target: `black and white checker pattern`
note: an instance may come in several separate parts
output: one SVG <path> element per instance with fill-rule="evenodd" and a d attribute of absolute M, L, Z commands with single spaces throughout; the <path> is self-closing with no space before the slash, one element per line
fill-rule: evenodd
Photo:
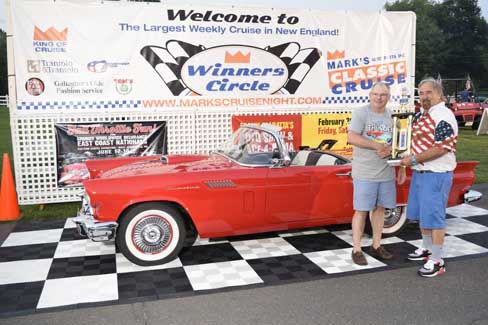
<path fill-rule="evenodd" d="M 181 70 L 185 62 L 192 56 L 206 49 L 202 46 L 198 46 L 178 40 L 171 40 L 166 43 L 166 48 L 157 46 L 146 46 L 141 49 L 140 53 L 155 70 L 174 96 L 177 96 L 188 90 L 187 86 L 183 82 L 181 78 Z"/>
<path fill-rule="evenodd" d="M 390 261 L 379 261 L 368 255 L 369 265 L 361 267 L 353 264 L 350 257 L 352 244 L 350 225 L 341 225 L 299 230 L 215 239 L 198 239 L 193 246 L 184 250 L 177 259 L 164 265 L 145 267 L 134 265 L 118 252 L 113 242 L 95 243 L 77 236 L 72 219 L 40 222 L 19 222 L 0 247 L 0 317 L 59 308 L 73 308 L 103 304 L 129 303 L 139 301 L 152 300 L 232 288 L 269 285 L 291 281 L 302 281 L 375 270 L 386 270 L 397 267 L 418 265 L 420 263 L 406 260 L 405 256 L 421 245 L 421 238 L 416 225 L 412 224 L 397 237 L 385 239 L 381 243 L 396 256 Z M 447 230 L 444 252 L 447 259 L 473 255 L 488 255 L 488 210 L 468 205 L 461 205 L 448 209 Z M 363 238 L 363 247 L 371 244 L 371 238 Z"/>
<path fill-rule="evenodd" d="M 358 104 L 365 103 L 363 104 L 369 103 L 369 96 L 365 95 L 366 96 L 354 96 L 350 95 L 352 96 L 325 96 L 323 100 L 322 101 L 323 104 Z M 403 97 L 399 95 L 392 95 L 391 98 L 391 102 L 397 103 L 401 102 L 400 101 Z M 406 96 L 409 98 L 412 96 Z"/>
<path fill-rule="evenodd" d="M 295 42 L 291 42 L 272 47 L 266 47 L 265 50 L 278 56 L 286 65 L 288 69 L 288 79 L 284 86 L 279 91 L 289 94 L 294 94 L 297 90 L 306 76 L 315 64 L 320 60 L 321 54 L 317 48 L 312 48 L 300 49 L 300 45 Z"/>

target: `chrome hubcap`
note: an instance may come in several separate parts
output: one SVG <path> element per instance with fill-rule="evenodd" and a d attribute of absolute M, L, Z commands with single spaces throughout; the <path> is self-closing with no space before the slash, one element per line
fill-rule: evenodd
<path fill-rule="evenodd" d="M 165 249 L 172 239 L 172 231 L 171 226 L 167 220 L 158 216 L 150 216 L 140 220 L 134 227 L 133 237 L 134 243 L 141 252 L 152 254 L 158 253 Z"/>
<path fill-rule="evenodd" d="M 399 221 L 401 217 L 402 209 L 401 207 L 397 207 L 394 209 L 385 209 L 384 228 L 388 228 L 393 226 Z"/>

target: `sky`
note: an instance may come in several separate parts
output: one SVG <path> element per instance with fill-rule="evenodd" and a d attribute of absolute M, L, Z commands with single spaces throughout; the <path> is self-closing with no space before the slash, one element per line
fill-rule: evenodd
<path fill-rule="evenodd" d="M 388 1 L 382 0 L 364 0 L 360 1 L 354 0 L 340 0 L 336 1 L 322 0 L 246 0 L 244 3 L 248 5 L 256 5 L 268 7 L 285 8 L 304 8 L 311 9 L 334 10 L 364 10 L 371 11 L 382 10 L 384 5 Z M 204 4 L 216 4 L 235 5 L 235 0 L 181 0 L 172 2 L 179 3 Z M 0 0 L 0 28 L 6 32 L 6 0 Z M 482 14 L 488 22 L 488 0 L 479 0 L 478 2 L 482 10 Z M 85 0 L 73 0 L 76 1 L 87 1 Z M 164 1 L 168 3 L 172 1 Z"/>

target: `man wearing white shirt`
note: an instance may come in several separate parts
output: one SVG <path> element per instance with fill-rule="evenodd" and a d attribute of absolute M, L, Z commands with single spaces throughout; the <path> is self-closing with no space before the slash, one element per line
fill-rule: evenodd
<path fill-rule="evenodd" d="M 399 182 L 403 183 L 405 179 L 405 166 L 413 169 L 407 209 L 407 217 L 411 220 L 419 220 L 422 237 L 422 247 L 407 256 L 409 260 L 423 260 L 427 262 L 418 270 L 418 274 L 424 277 L 433 277 L 445 273 L 445 264 L 442 258 L 442 252 L 445 235 L 445 222 L 446 216 L 445 212 L 452 183 L 453 173 L 456 166 L 456 159 L 455 155 L 458 132 L 457 122 L 453 113 L 447 108 L 442 100 L 443 96 L 442 87 L 434 79 L 430 78 L 421 81 L 418 88 L 422 107 L 420 112 L 414 117 L 412 125 L 412 154 L 401 159 L 400 178 Z"/>

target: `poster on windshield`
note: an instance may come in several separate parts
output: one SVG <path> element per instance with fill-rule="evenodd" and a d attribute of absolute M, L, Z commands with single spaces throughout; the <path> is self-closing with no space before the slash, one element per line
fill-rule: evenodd
<path fill-rule="evenodd" d="M 17 104 L 18 113 L 34 114 L 38 112 L 88 110 L 101 111 L 175 110 L 193 108 L 265 108 L 271 110 L 290 107 L 306 109 L 358 107 L 368 102 L 368 93 L 375 82 L 382 81 L 390 85 L 392 94 L 391 106 L 399 105 L 401 98 L 413 105 L 415 14 L 411 12 L 320 11 L 316 10 L 216 5 L 184 5 L 164 3 L 59 1 L 45 0 L 17 0 L 10 3 L 13 26 Z"/>
<path fill-rule="evenodd" d="M 57 155 L 57 173 L 58 187 L 75 186 L 80 186 L 82 181 L 89 178 L 88 171 L 85 164 L 86 160 L 121 157 L 143 156 L 161 154 L 167 154 L 167 148 L 166 121 L 156 122 L 133 122 L 99 123 L 55 124 L 55 128 Z"/>

